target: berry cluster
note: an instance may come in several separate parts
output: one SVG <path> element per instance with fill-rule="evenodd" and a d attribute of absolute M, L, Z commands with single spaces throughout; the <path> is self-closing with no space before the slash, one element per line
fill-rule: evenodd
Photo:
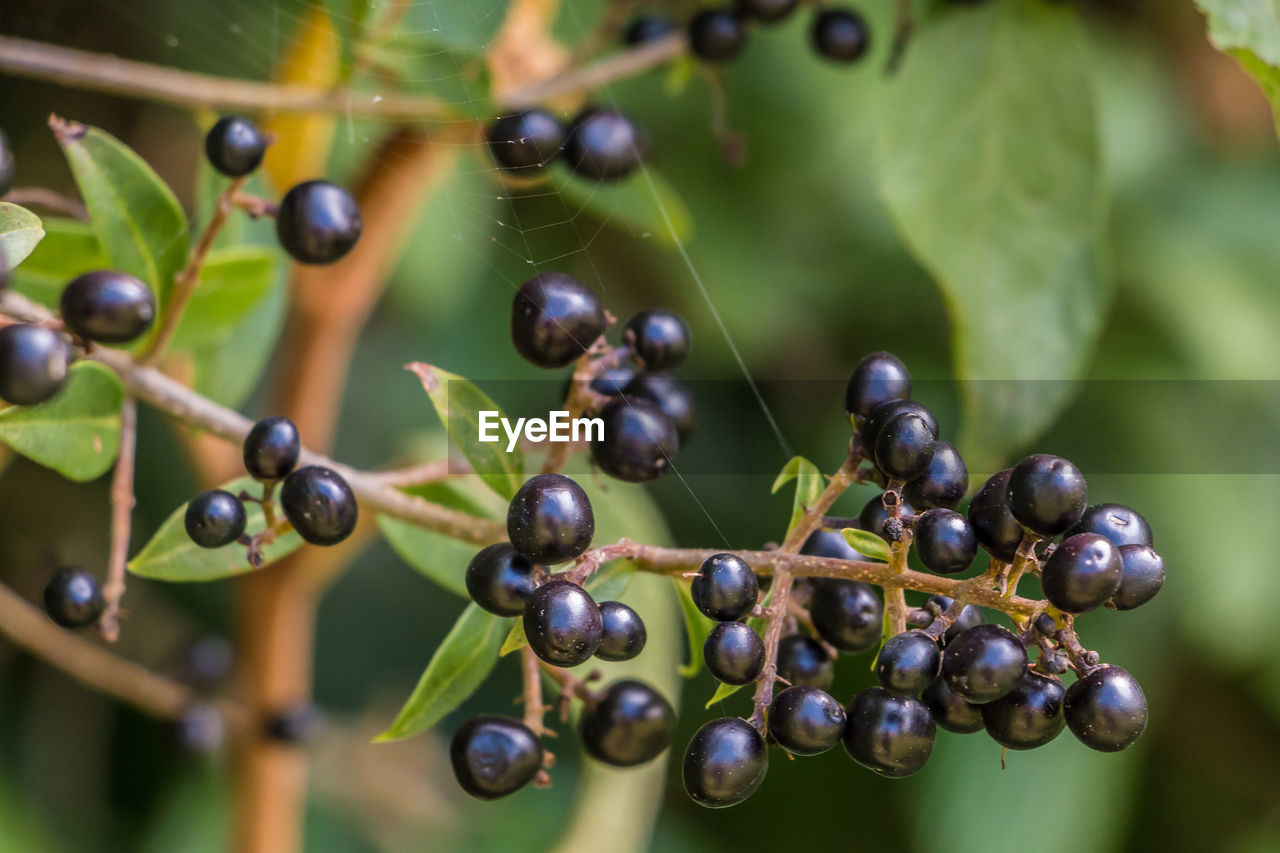
<path fill-rule="evenodd" d="M 647 144 L 642 130 L 627 117 L 615 110 L 592 106 L 580 111 L 567 125 L 546 109 L 532 108 L 503 116 L 489 126 L 485 135 L 491 155 L 498 167 L 509 172 L 525 172 L 540 170 L 552 161 L 562 157 L 572 171 L 585 178 L 605 182 L 619 180 L 629 175 L 642 163 Z"/>

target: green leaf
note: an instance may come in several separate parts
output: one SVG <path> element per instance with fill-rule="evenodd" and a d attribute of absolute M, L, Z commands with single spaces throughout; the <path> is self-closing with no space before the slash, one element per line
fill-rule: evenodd
<path fill-rule="evenodd" d="M 1073 381 L 1080 375 L 1098 332 L 1108 292 L 1099 249 L 1104 197 L 1090 55 L 1074 11 L 1040 2 L 1004 0 L 940 16 L 916 35 L 901 71 L 887 87 L 878 146 L 880 188 L 904 241 L 942 288 L 952 320 L 954 357 L 961 384 L 964 456 L 976 471 L 997 467 L 1005 452 L 1034 438 L 1053 420 L 1075 390 Z"/>
<path fill-rule="evenodd" d="M 881 560 L 888 562 L 890 551 L 889 544 L 872 532 L 853 528 L 846 528 L 841 531 L 845 539 L 854 550 L 871 559 Z"/>
<path fill-rule="evenodd" d="M 175 276 L 186 261 L 189 248 L 188 225 L 182 209 L 172 191 L 138 155 L 114 137 L 98 129 L 54 118 L 51 125 L 69 163 L 93 225 L 112 267 L 137 276 L 153 289 L 161 305 L 165 304 Z"/>
<path fill-rule="evenodd" d="M 1244 49 L 1234 49 L 1227 52 L 1237 60 L 1245 71 L 1258 83 L 1271 105 L 1276 118 L 1277 132 L 1280 133 L 1280 68 L 1267 64 L 1260 59 L 1251 51 Z"/>
<path fill-rule="evenodd" d="M 196 350 L 194 364 L 194 389 L 203 395 L 225 406 L 237 407 L 249 396 L 260 381 L 263 371 L 273 352 L 282 329 L 288 305 L 288 285 L 282 270 L 277 274 L 264 298 L 260 300 L 231 332 L 228 338 L 220 345 Z"/>
<path fill-rule="evenodd" d="M 201 271 L 200 283 L 180 321 L 173 342 L 173 349 L 213 348 L 224 344 L 233 335 L 237 328 L 269 292 L 278 274 L 279 256 L 277 251 L 264 247 L 243 246 L 212 251 Z"/>
<path fill-rule="evenodd" d="M 413 363 L 406 367 L 419 377 L 450 437 L 471 465 L 474 472 L 499 495 L 510 500 L 523 482 L 523 453 L 518 445 L 507 454 L 505 436 L 494 442 L 480 442 L 480 411 L 496 412 L 500 419 L 506 414 L 482 391 L 466 379 L 423 363 Z"/>
<path fill-rule="evenodd" d="M 568 209 L 568 217 L 574 220 L 585 213 L 605 223 L 623 229 L 635 236 L 645 239 L 653 238 L 666 247 L 687 241 L 693 235 L 694 221 L 689 208 L 673 185 L 651 166 L 646 166 L 621 181 L 605 183 L 580 178 L 566 171 L 552 170 L 548 177 L 550 183 L 563 198 Z"/>
<path fill-rule="evenodd" d="M 1213 44 L 1224 52 L 1239 49 L 1247 50 L 1257 56 L 1260 61 L 1272 66 L 1280 66 L 1280 0 L 1196 0 L 1196 4 L 1205 13 L 1208 23 L 1208 35 Z"/>
<path fill-rule="evenodd" d="M 0 202 L 0 257 L 8 269 L 14 269 L 28 257 L 44 236 L 45 232 L 40 219 L 37 215 L 18 205 L 7 202 Z"/>
<path fill-rule="evenodd" d="M 172 582 L 210 581 L 239 575 L 254 570 L 247 561 L 247 547 L 234 543 L 219 549 L 205 549 L 194 544 L 186 534 L 184 520 L 187 505 L 183 504 L 168 517 L 144 547 L 128 564 L 129 571 L 138 576 Z M 296 532 L 290 531 L 263 549 L 264 565 L 269 565 L 300 547 L 303 542 Z M 247 475 L 218 487 L 237 496 L 244 490 L 252 495 L 261 494 L 261 485 Z M 246 501 L 247 533 L 252 535 L 264 529 L 265 523 L 261 505 Z"/>
<path fill-rule="evenodd" d="M 692 600 L 689 581 L 677 578 L 672 578 L 682 610 L 688 647 L 688 661 L 680 667 L 680 674 L 688 679 L 699 673 L 703 664 L 703 648 L 711 628 L 710 622 L 697 608 Z"/>
<path fill-rule="evenodd" d="M 50 308 L 57 308 L 62 290 L 71 279 L 85 272 L 108 267 L 110 263 L 102 249 L 97 236 L 90 224 L 67 218 L 50 217 L 44 220 L 45 237 L 15 271 L 14 286 L 20 293 Z"/>
<path fill-rule="evenodd" d="M 511 653 L 520 649 L 527 645 L 527 640 L 524 633 L 522 620 L 516 619 L 512 625 L 499 651 L 499 656 L 504 657 Z"/>
<path fill-rule="evenodd" d="M 394 551 L 409 565 L 446 590 L 464 598 L 468 598 L 465 582 L 466 565 L 479 549 L 475 546 L 391 517 L 379 515 L 376 522 Z M 408 493 L 477 516 L 489 516 L 482 508 L 452 485 L 447 483 L 433 483 L 406 489 Z"/>
<path fill-rule="evenodd" d="M 804 456 L 794 456 L 786 463 L 771 487 L 771 493 L 775 494 L 790 481 L 795 479 L 797 483 L 793 504 L 793 510 L 788 526 L 788 534 L 794 529 L 804 515 L 807 507 L 814 505 L 823 491 L 823 477 L 820 470 Z"/>
<path fill-rule="evenodd" d="M 90 481 L 104 473 L 112 466 L 119 451 L 120 435 L 120 410 L 125 395 L 116 373 L 96 362 L 84 361 L 72 366 L 65 386 L 48 402 L 32 407 L 11 407 L 0 413 L 0 439 L 21 454 L 76 481 Z"/>
<path fill-rule="evenodd" d="M 428 729 L 469 697 L 489 675 L 497 661 L 502 642 L 508 631 L 509 620 L 488 613 L 473 603 L 468 605 L 436 651 L 413 692 L 389 728 L 376 738 L 375 743 L 406 738 Z"/>

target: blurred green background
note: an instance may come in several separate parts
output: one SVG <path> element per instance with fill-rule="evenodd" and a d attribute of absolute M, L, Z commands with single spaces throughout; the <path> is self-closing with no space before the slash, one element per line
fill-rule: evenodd
<path fill-rule="evenodd" d="M 941 735 L 929 767 L 911 779 L 887 782 L 856 766 L 840 751 L 792 762 L 775 752 L 766 784 L 747 806 L 714 813 L 691 804 L 671 766 L 661 787 L 583 765 L 571 731 L 556 741 L 555 786 L 490 805 L 469 801 L 455 788 L 442 747 L 459 720 L 481 711 L 508 713 L 520 685 L 516 662 L 505 659 L 483 690 L 433 732 L 396 745 L 367 744 L 394 713 L 462 606 L 378 543 L 330 590 L 320 611 L 315 693 L 331 724 L 315 747 L 307 849 L 322 851 L 629 849 L 646 845 L 650 798 L 661 800 L 649 847 L 666 851 L 813 849 L 1280 851 L 1280 571 L 1280 477 L 1274 440 L 1280 421 L 1280 166 L 1271 111 L 1252 81 L 1205 41 L 1203 20 L 1188 1 L 1070 3 L 1083 22 L 1100 146 L 1104 288 L 1096 341 L 1083 346 L 1082 384 L 1047 381 L 1029 440 L 984 448 L 972 484 L 1030 448 L 1072 456 L 1090 476 L 1091 499 L 1131 503 L 1149 518 L 1169 572 L 1166 591 L 1137 613 L 1091 613 L 1079 622 L 1086 643 L 1139 677 L 1151 702 L 1151 725 L 1136 747 L 1118 756 L 1092 753 L 1066 734 L 1044 749 L 1007 756 L 983 735 Z M 461 144 L 456 169 L 429 200 L 354 360 L 335 456 L 360 467 L 445 449 L 432 412 L 402 363 L 421 359 L 476 380 L 514 414 L 546 410 L 561 385 L 519 360 L 505 337 L 511 292 L 534 269 L 564 269 L 599 287 L 616 316 L 658 304 L 680 309 L 694 330 L 695 352 L 680 372 L 699 391 L 701 431 L 679 461 L 684 474 L 649 486 L 678 545 L 756 547 L 783 534 L 791 500 L 767 488 L 788 455 L 748 387 L 709 305 L 714 305 L 792 449 L 832 471 L 848 441 L 840 394 L 851 366 L 868 351 L 887 347 L 907 361 L 948 437 L 962 429 L 956 335 L 966 333 L 934 279 L 905 247 L 877 189 L 875 145 L 881 125 L 913 104 L 888 96 L 882 71 L 893 16 L 889 0 L 858 0 L 875 33 L 873 55 L 853 69 L 824 65 L 808 51 L 805 14 L 755 35 L 744 56 L 725 72 L 729 122 L 749 143 L 745 167 L 727 166 L 711 130 L 709 90 L 695 70 L 653 71 L 600 93 L 649 127 L 655 171 L 678 193 L 666 210 L 691 218 L 687 265 L 649 203 L 575 186 L 503 187 L 478 144 Z M 183 756 L 165 727 L 80 688 L 53 669 L 4 645 L 0 651 L 0 850 L 218 851 L 226 840 L 225 761 Z M 299 0 L 50 0 L 0 4 L 0 32 L 206 72 L 265 79 L 314 4 Z M 0 77 L 0 122 L 16 146 L 19 185 L 71 190 L 71 178 L 44 124 L 50 111 L 105 128 L 133 146 L 194 206 L 203 115 L 23 80 Z M 106 481 L 79 487 L 18 458 L 0 480 L 0 573 L 33 601 L 52 565 L 74 560 L 100 571 L 107 537 Z M 483 114 L 483 82 L 468 71 L 467 52 L 491 39 L 506 4 L 500 0 L 425 0 L 412 5 L 395 55 L 408 88 Z M 229 633 L 229 583 L 172 587 L 133 579 L 122 652 L 164 670 L 193 636 Z M 199 488 L 163 419 L 143 413 L 137 542 Z M 628 595 L 649 623 L 652 646 L 640 662 L 665 689 L 684 642 L 666 581 L 637 582 Z M 681 745 L 711 715 L 747 713 L 745 695 L 704 711 L 715 685 L 705 672 L 680 686 Z M 377 126 L 340 116 L 329 170 L 342 179 L 375 144 Z M 591 29 L 604 2 L 574 0 L 557 25 L 569 42 Z M 872 680 L 865 656 L 840 661 L 834 693 L 843 701 Z M 630 535 L 646 510 L 626 508 L 630 490 L 601 483 L 622 506 L 614 535 Z M 947 16 L 980 13 L 921 3 L 922 33 Z M 994 340 L 990 349 L 1011 365 L 1036 353 Z M 1042 375 L 1048 381 L 1078 378 L 1065 362 Z M 840 504 L 853 515 L 871 493 L 857 490 Z M 981 314 L 1000 320 L 1007 304 L 991 299 Z M 989 69 L 959 64 L 949 73 L 980 76 Z M 252 397 L 242 410 L 265 415 Z"/>

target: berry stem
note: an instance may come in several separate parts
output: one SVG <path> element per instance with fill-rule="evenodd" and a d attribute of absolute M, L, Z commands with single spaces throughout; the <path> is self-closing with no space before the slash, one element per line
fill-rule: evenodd
<path fill-rule="evenodd" d="M 131 516 L 136 501 L 133 489 L 136 453 L 137 417 L 136 404 L 132 397 L 126 396 L 121 407 L 121 427 L 119 451 L 115 465 L 110 493 L 112 513 L 111 540 L 107 582 L 103 588 L 105 606 L 97 624 L 97 630 L 108 643 L 118 640 L 120 603 L 126 589 L 126 572 L 131 530 Z"/>
<path fill-rule="evenodd" d="M 912 532 L 901 524 L 902 513 L 901 484 L 894 481 L 884 495 L 884 502 L 889 518 L 894 522 L 898 535 L 891 545 L 889 559 L 889 566 L 894 573 L 900 575 L 907 570 L 907 561 Z M 886 614 L 892 636 L 905 632 L 907 625 L 907 609 L 904 591 L 901 587 L 886 587 L 884 591 Z"/>
<path fill-rule="evenodd" d="M 522 694 L 523 712 L 523 723 L 540 739 L 549 732 L 543 722 L 545 713 L 548 709 L 543 700 L 540 661 L 529 646 L 525 645 L 521 649 L 523 690 Z"/>

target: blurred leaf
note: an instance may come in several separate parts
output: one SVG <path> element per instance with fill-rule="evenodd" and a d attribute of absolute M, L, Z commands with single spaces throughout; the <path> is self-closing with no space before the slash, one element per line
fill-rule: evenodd
<path fill-rule="evenodd" d="M 964 414 L 963 453 L 973 469 L 984 470 L 1043 430 L 1070 397 L 1073 383 L 1025 380 L 1073 380 L 1080 374 L 1099 328 L 1107 292 L 1099 248 L 1099 227 L 1103 214 L 1103 187 L 1090 57 L 1073 11 L 1039 2 L 1006 0 L 939 16 L 917 34 L 901 71 L 887 88 L 878 152 L 881 190 L 906 243 L 937 281 L 949 304 Z"/>
<path fill-rule="evenodd" d="M 1221 50 L 1245 49 L 1256 55 L 1262 61 L 1273 66 L 1280 66 L 1280 4 L 1275 0 L 1196 0 L 1196 4 L 1207 15 L 1209 39 Z"/>
<path fill-rule="evenodd" d="M 0 202 L 0 258 L 9 270 L 14 269 L 30 255 L 44 236 L 45 232 L 40 219 L 37 215 L 18 205 L 7 202 Z"/>
<path fill-rule="evenodd" d="M 489 675 L 497 661 L 503 639 L 508 631 L 509 620 L 490 614 L 473 603 L 468 605 L 436 651 L 413 692 L 390 727 L 376 738 L 375 743 L 406 738 L 428 729 L 469 697 Z"/>
<path fill-rule="evenodd" d="M 505 413 L 483 392 L 468 380 L 421 362 L 406 365 L 421 381 L 450 437 L 479 476 L 499 495 L 510 500 L 523 482 L 523 454 L 518 444 L 510 453 L 506 452 L 505 436 L 494 442 L 480 442 L 480 411 L 496 412 L 498 418 L 505 418 Z"/>
<path fill-rule="evenodd" d="M 110 263 L 102 249 L 98 237 L 90 224 L 71 219 L 51 217 L 44 220 L 46 236 L 14 274 L 14 286 L 20 293 L 47 307 L 56 309 L 63 289 L 71 279 L 85 272 L 108 267 Z"/>
<path fill-rule="evenodd" d="M 201 548 L 193 543 L 186 533 L 184 519 L 187 505 L 183 504 L 169 516 L 142 549 L 128 564 L 129 571 L 138 576 L 171 582 L 191 582 L 216 580 L 246 573 L 253 570 L 247 560 L 246 547 L 235 543 L 216 549 Z M 277 537 L 276 541 L 263 549 L 265 567 L 300 547 L 304 543 L 295 531 L 290 531 Z M 246 501 L 247 526 L 246 531 L 250 536 L 264 529 L 265 523 L 261 505 Z M 235 495 L 245 490 L 252 495 L 261 493 L 261 485 L 247 475 L 218 487 Z"/>
<path fill-rule="evenodd" d="M 355 55 L 366 35 L 366 26 L 370 19 L 374 8 L 373 0 L 324 0 L 330 23 L 339 36 L 340 52 L 340 77 L 345 80 L 349 77 Z"/>
<path fill-rule="evenodd" d="M 225 406 L 236 407 L 242 404 L 259 382 L 282 330 L 288 303 L 288 288 L 282 268 L 277 273 L 265 297 L 256 304 L 220 345 L 196 350 L 194 362 L 194 387 L 196 391 Z"/>
<path fill-rule="evenodd" d="M 379 514 L 377 520 L 380 529 L 394 551 L 409 565 L 446 590 L 464 598 L 468 598 L 465 582 L 466 567 L 477 550 L 475 546 L 403 521 Z M 476 503 L 449 483 L 432 483 L 405 489 L 407 493 L 419 496 L 436 503 L 477 516 L 485 517 L 489 515 Z"/>
<path fill-rule="evenodd" d="M 804 456 L 794 456 L 784 466 L 771 487 L 771 493 L 775 494 L 784 486 L 794 478 L 797 482 L 793 504 L 793 508 L 787 531 L 788 536 L 805 514 L 807 507 L 814 505 L 824 489 L 823 477 L 820 470 Z"/>
<path fill-rule="evenodd" d="M 225 343 L 239 325 L 269 291 L 278 273 L 278 252 L 263 247 L 244 246 L 237 248 L 213 250 L 201 271 L 199 285 L 180 321 L 172 344 L 175 349 L 191 349 L 215 347 Z"/>
<path fill-rule="evenodd" d="M 62 474 L 72 480 L 82 482 L 95 479 L 111 467 L 119 451 L 120 435 L 120 414 L 124 393 L 119 379 L 112 370 L 96 362 L 84 361 L 72 366 L 66 384 L 51 401 L 32 407 L 11 407 L 0 413 L 0 439 L 21 454 Z"/>
<path fill-rule="evenodd" d="M 276 141 L 266 150 L 262 170 L 276 190 L 283 193 L 299 182 L 324 175 L 337 120 L 333 113 L 282 113 L 271 116 L 260 122 L 261 129 L 273 135 Z M 331 89 L 340 82 L 342 51 L 342 44 L 331 17 L 323 5 L 313 5 L 297 20 L 292 37 L 285 47 L 273 76 L 277 83 L 304 86 L 319 90 Z"/>
<path fill-rule="evenodd" d="M 691 597 L 690 584 L 687 580 L 673 577 L 672 582 L 676 589 L 684 618 L 685 632 L 688 644 L 688 661 L 680 667 L 680 674 L 686 678 L 691 678 L 699 673 L 703 664 L 703 648 L 711 628 L 709 620 L 698 610 Z"/>
<path fill-rule="evenodd" d="M 889 544 L 872 532 L 853 528 L 844 528 L 841 532 L 846 540 L 856 551 L 870 559 L 888 561 L 890 552 Z"/>
<path fill-rule="evenodd" d="M 565 170 L 550 170 L 548 180 L 553 190 L 563 198 L 567 215 L 572 221 L 585 214 L 607 225 L 621 228 L 640 238 L 653 238 L 663 245 L 670 246 L 689 240 L 693 235 L 694 224 L 692 213 L 677 190 L 655 167 L 647 165 L 621 181 L 601 182 L 580 178 Z"/>
<path fill-rule="evenodd" d="M 1280 132 L 1280 68 L 1263 62 L 1256 54 L 1249 50 L 1243 49 L 1235 49 L 1227 52 L 1237 60 L 1245 71 L 1258 83 L 1271 105 L 1277 121 L 1277 131 Z"/>

